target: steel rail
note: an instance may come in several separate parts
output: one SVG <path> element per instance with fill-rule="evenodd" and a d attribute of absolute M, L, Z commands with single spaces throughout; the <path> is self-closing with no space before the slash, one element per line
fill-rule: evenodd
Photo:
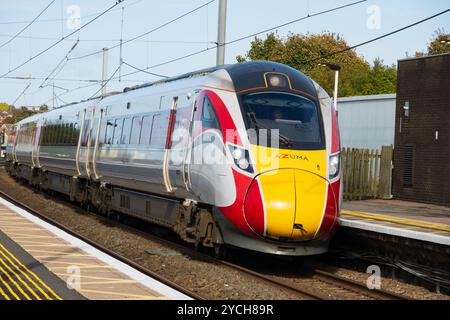
<path fill-rule="evenodd" d="M 70 206 L 75 210 L 87 213 L 110 224 L 155 242 L 163 246 L 170 248 L 193 258 L 219 264 L 244 274 L 252 278 L 260 280 L 274 287 L 294 294 L 308 300 L 328 300 L 340 297 L 332 297 L 319 293 L 313 289 L 301 288 L 297 286 L 289 284 L 285 281 L 278 280 L 273 277 L 247 268 L 231 262 L 216 258 L 208 254 L 200 252 L 184 244 L 181 244 L 163 237 L 149 233 L 127 224 L 122 223 L 83 209 L 76 205 L 60 198 L 51 198 L 55 201 L 61 204 Z M 204 298 L 172 282 L 120 255 L 82 236 L 50 218 L 49 218 L 8 195 L 4 191 L 0 190 L 0 196 L 3 196 L 12 202 L 38 216 L 44 220 L 54 225 L 107 253 L 121 261 L 146 274 L 157 279 L 166 284 L 196 299 L 203 300 Z M 311 278 L 360 295 L 378 300 L 408 300 L 408 297 L 384 290 L 371 290 L 363 284 L 353 280 L 342 277 L 317 269 L 313 269 Z M 44 194 L 42 191 L 37 192 Z"/>
<path fill-rule="evenodd" d="M 52 219 L 23 203 L 15 199 L 1 190 L 0 191 L 0 197 L 1 197 L 18 207 L 26 211 L 44 221 L 83 241 L 106 254 L 122 262 L 144 274 L 196 300 L 204 300 L 204 298 L 189 290 L 171 281 L 148 269 L 123 256 L 76 232 L 56 221 Z"/>

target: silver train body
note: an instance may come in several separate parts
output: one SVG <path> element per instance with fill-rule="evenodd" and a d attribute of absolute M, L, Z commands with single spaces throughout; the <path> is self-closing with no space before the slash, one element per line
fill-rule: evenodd
<path fill-rule="evenodd" d="M 289 255 L 308 255 L 326 252 L 329 240 L 336 227 L 342 195 L 340 173 L 330 177 L 331 156 L 339 154 L 339 141 L 334 141 L 333 124 L 334 110 L 328 95 L 316 84 L 301 73 L 283 65 L 266 62 L 256 62 L 204 70 L 167 80 L 127 89 L 122 92 L 69 105 L 27 118 L 16 125 L 15 134 L 9 139 L 6 150 L 7 168 L 12 175 L 25 179 L 31 184 L 44 190 L 52 190 L 69 196 L 72 201 L 92 206 L 103 214 L 118 213 L 133 216 L 172 229 L 188 242 L 219 248 L 225 244 L 272 254 Z M 275 94 L 291 99 L 295 95 L 310 100 L 309 104 L 317 107 L 317 135 L 321 135 L 320 143 L 277 148 L 277 166 L 264 168 L 255 155 L 258 148 L 244 132 L 251 125 L 243 109 L 243 99 L 253 94 Z M 288 168 L 294 172 L 310 174 L 311 185 L 317 188 L 316 193 L 307 196 L 309 208 L 317 208 L 317 216 L 304 219 L 306 233 L 299 229 L 300 222 L 293 225 L 286 210 L 287 223 L 278 219 L 267 195 L 273 181 L 260 177 L 265 172 L 276 170 L 282 182 Z M 203 147 L 210 144 L 214 145 L 216 161 L 208 164 Z M 289 153 L 291 157 L 308 157 L 310 163 L 294 164 L 280 159 Z M 250 204 L 250 189 L 256 182 L 260 191 Z M 224 136 L 227 129 L 237 132 L 230 138 Z M 301 205 L 294 204 L 297 215 Z M 199 154 L 200 161 L 192 161 Z M 258 205 L 263 209 L 255 212 Z"/>

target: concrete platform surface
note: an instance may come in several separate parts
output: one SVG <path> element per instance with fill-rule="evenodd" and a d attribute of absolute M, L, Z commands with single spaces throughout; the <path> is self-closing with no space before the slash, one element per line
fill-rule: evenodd
<path fill-rule="evenodd" d="M 0 300 L 62 300 L 66 299 L 113 300 L 148 300 L 189 299 L 189 297 L 138 271 L 110 256 L 4 200 L 0 197 Z"/>
<path fill-rule="evenodd" d="M 402 237 L 431 242 L 450 246 L 450 208 L 442 206 L 412 202 L 397 200 L 368 200 L 364 201 L 358 201 L 344 202 L 342 213 L 340 221 L 342 226 L 387 234 Z"/>

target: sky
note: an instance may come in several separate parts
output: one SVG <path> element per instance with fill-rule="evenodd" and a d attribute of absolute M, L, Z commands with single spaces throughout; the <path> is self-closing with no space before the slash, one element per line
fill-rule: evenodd
<path fill-rule="evenodd" d="M 117 45 L 121 38 L 125 41 L 155 28 L 210 1 L 208 0 L 124 0 L 123 2 L 87 26 L 35 59 L 8 75 L 14 77 L 28 77 L 43 78 L 39 80 L 0 78 L 0 102 L 12 103 L 18 98 L 16 106 L 38 106 L 45 103 L 52 107 L 89 98 L 100 89 L 100 85 L 84 80 L 100 80 L 102 76 L 102 54 L 69 61 L 61 65 L 54 80 L 47 82 L 47 87 L 39 88 L 43 81 L 58 65 L 76 42 L 81 40 L 68 58 L 74 58 Z M 8 72 L 77 29 L 76 16 L 81 16 L 79 25 L 83 25 L 114 4 L 117 0 L 57 0 L 28 28 L 9 44 L 4 44 L 36 17 L 51 1 L 47 0 L 0 0 L 0 76 Z M 347 8 L 305 19 L 275 30 L 280 36 L 285 37 L 291 33 L 307 34 L 328 31 L 339 34 L 352 46 L 423 19 L 450 8 L 450 0 L 423 1 L 419 0 L 370 0 Z M 218 1 L 216 0 L 201 9 L 138 40 L 122 45 L 122 61 L 141 69 L 156 65 L 204 49 L 214 47 L 217 40 Z M 276 1 L 260 0 L 228 0 L 227 29 L 227 42 L 280 25 L 286 22 L 357 1 L 355 0 L 280 0 Z M 385 64 L 396 64 L 398 60 L 426 48 L 435 30 L 440 28 L 450 33 L 450 12 L 388 38 L 357 48 L 357 52 L 371 63 L 376 58 L 382 58 Z M 195 56 L 147 70 L 161 75 L 172 76 L 216 65 L 216 50 L 212 49 Z M 121 90 L 125 87 L 161 79 L 156 76 L 140 72 L 110 82 L 107 87 L 108 91 Z M 109 50 L 108 73 L 109 77 L 117 70 L 116 76 L 136 71 L 125 64 L 118 70 L 120 62 L 120 47 Z M 244 55 L 250 49 L 251 38 L 226 46 L 226 63 L 235 63 L 237 55 Z M 26 87 L 25 95 L 19 96 Z M 59 97 L 53 100 L 54 93 Z M 264 38 L 265 34 L 258 36 Z"/>

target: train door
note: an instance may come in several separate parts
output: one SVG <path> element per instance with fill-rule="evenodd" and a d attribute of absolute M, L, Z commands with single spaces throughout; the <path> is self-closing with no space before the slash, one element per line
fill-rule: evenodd
<path fill-rule="evenodd" d="M 82 125 L 80 137 L 79 150 L 77 158 L 78 159 L 80 175 L 87 178 L 91 176 L 90 165 L 90 153 L 92 144 L 91 142 L 93 129 L 93 125 L 95 113 L 95 106 L 90 106 L 83 110 L 83 115 L 84 121 L 82 121 Z"/>
<path fill-rule="evenodd" d="M 100 177 L 97 166 L 98 151 L 101 146 L 101 133 L 103 118 L 105 114 L 104 108 L 97 110 L 97 114 L 94 114 L 95 118 L 93 124 L 93 128 L 91 141 L 92 145 L 92 153 L 90 161 L 91 175 L 92 179 L 98 180 Z"/>
<path fill-rule="evenodd" d="M 183 162 L 183 180 L 186 191 L 191 192 L 191 186 L 190 167 L 192 155 L 193 145 L 194 140 L 193 137 L 194 121 L 198 106 L 198 96 L 196 95 L 193 99 L 188 132 L 188 139 L 185 151 Z"/>
<path fill-rule="evenodd" d="M 42 126 L 40 121 L 38 122 L 37 122 L 35 127 L 34 130 L 34 134 L 32 144 L 32 162 L 34 167 L 41 168 L 39 158 L 40 149 L 41 131 Z"/>
<path fill-rule="evenodd" d="M 20 134 L 20 126 L 19 124 L 16 128 L 15 139 L 14 138 L 13 153 L 12 151 L 14 162 L 18 162 L 17 153 L 17 149 L 19 144 Z"/>
<path fill-rule="evenodd" d="M 173 144 L 173 136 L 177 115 L 178 97 L 174 97 L 172 100 L 169 118 L 169 121 L 165 144 L 163 162 L 163 179 L 166 191 L 170 193 L 174 191 L 173 177 L 171 178 L 170 171 L 170 167 L 174 167 L 170 160 L 171 151 Z"/>
<path fill-rule="evenodd" d="M 90 115 L 89 124 L 86 129 L 88 129 L 87 133 L 86 146 L 85 162 L 86 170 L 86 174 L 89 178 L 93 179 L 97 179 L 98 177 L 96 173 L 96 168 L 94 158 L 96 156 L 96 152 L 95 148 L 98 141 L 97 137 L 98 137 L 100 126 L 99 119 L 100 121 L 100 115 L 104 112 L 95 106 L 93 106 Z"/>

